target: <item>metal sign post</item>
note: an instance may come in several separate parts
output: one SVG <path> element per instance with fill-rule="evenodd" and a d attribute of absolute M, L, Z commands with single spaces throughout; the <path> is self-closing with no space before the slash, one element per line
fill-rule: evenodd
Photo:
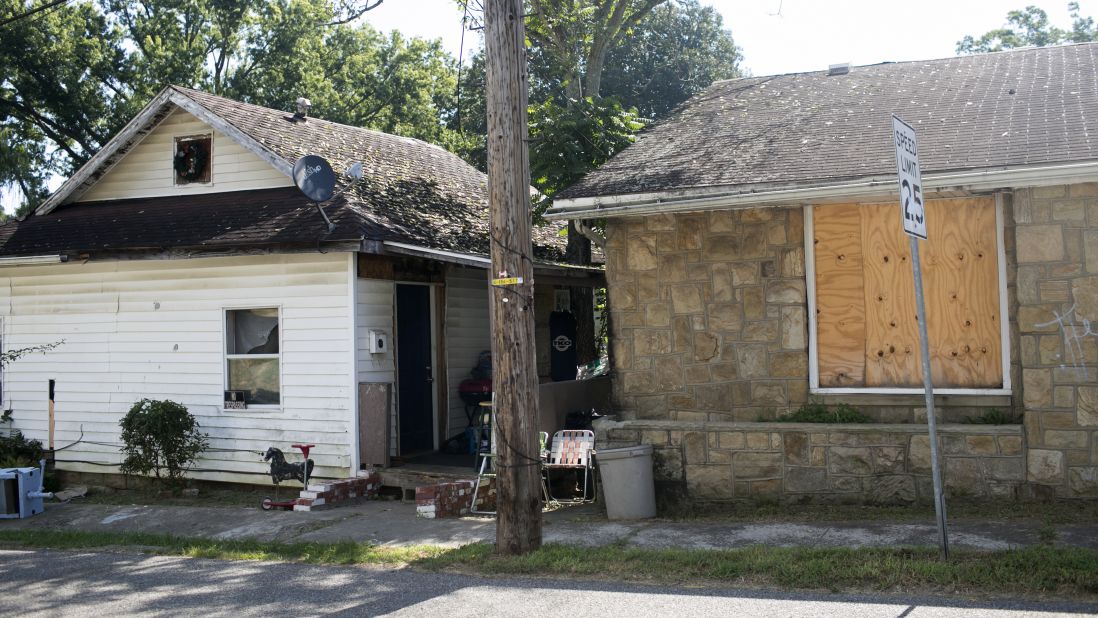
<path fill-rule="evenodd" d="M 941 557 L 947 560 L 949 555 L 945 503 L 939 461 L 937 431 L 927 327 L 919 249 L 919 239 L 927 240 L 927 231 L 924 205 L 921 192 L 921 178 L 915 129 L 893 114 L 893 137 L 896 153 L 901 206 L 904 232 L 909 235 L 916 300 L 916 306 L 929 433 L 934 498 Z"/>

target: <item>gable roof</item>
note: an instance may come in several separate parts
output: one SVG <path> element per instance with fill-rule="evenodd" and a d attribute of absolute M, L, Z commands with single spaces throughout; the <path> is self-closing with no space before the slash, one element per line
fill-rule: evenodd
<path fill-rule="evenodd" d="M 890 137 L 892 113 L 917 128 L 924 183 L 931 186 L 938 174 L 944 188 L 980 172 L 1005 172 L 1098 161 L 1098 44 L 1079 44 L 914 62 L 889 63 L 852 68 L 848 74 L 829 76 L 826 71 L 719 81 L 680 107 L 672 116 L 646 129 L 633 144 L 559 195 L 550 214 L 621 204 L 646 199 L 765 193 L 853 184 L 895 183 L 895 156 Z"/>
<path fill-rule="evenodd" d="M 434 249 L 487 255 L 490 251 L 487 176 L 444 149 L 422 141 L 311 118 L 306 122 L 292 122 L 287 112 L 244 103 L 182 87 L 170 86 L 155 97 L 146 108 L 25 220 L 0 227 L 0 255 L 24 255 L 30 251 L 71 252 L 134 248 L 298 244 L 355 240 L 397 241 Z M 314 207 L 296 188 L 79 203 L 80 196 L 174 109 L 183 109 L 245 147 L 289 177 L 295 160 L 308 153 L 323 156 L 339 171 L 358 161 L 363 164 L 364 178 L 353 189 L 324 206 L 337 228 L 325 237 L 324 223 Z M 557 225 L 533 228 L 535 255 L 542 260 L 560 260 L 565 242 Z"/>

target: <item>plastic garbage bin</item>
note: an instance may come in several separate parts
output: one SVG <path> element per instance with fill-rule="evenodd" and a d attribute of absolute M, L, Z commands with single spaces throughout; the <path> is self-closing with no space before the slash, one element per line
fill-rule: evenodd
<path fill-rule="evenodd" d="M 641 445 L 631 447 L 608 449 L 598 449 L 595 454 L 598 465 L 605 500 L 608 519 L 638 519 L 655 517 L 656 513 L 653 478 L 652 445 Z"/>

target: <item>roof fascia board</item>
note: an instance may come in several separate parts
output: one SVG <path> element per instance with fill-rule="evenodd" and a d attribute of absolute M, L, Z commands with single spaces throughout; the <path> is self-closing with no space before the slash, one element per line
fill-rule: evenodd
<path fill-rule="evenodd" d="M 724 187 L 686 192 L 682 191 L 580 198 L 562 200 L 543 215 L 548 220 L 602 218 L 719 209 L 775 206 L 826 200 L 878 197 L 894 193 L 896 180 L 894 176 L 868 178 L 850 183 L 780 188 L 732 194 Z M 1098 181 L 1098 161 L 1021 168 L 1002 168 L 923 175 L 924 194 L 939 191 L 987 191 L 1006 188 L 1055 185 Z"/>
<path fill-rule="evenodd" d="M 389 253 L 429 259 L 482 269 L 491 269 L 491 262 L 489 258 L 479 255 L 437 249 L 393 241 L 382 241 L 383 248 Z M 592 276 L 601 276 L 603 272 L 601 268 L 551 264 L 542 262 L 533 262 L 535 272 L 553 273 L 558 276 L 586 278 Z"/>
<path fill-rule="evenodd" d="M 169 101 L 172 92 L 169 86 L 158 93 L 146 107 L 66 181 L 34 211 L 37 216 L 47 214 L 65 202 L 73 195 L 83 193 L 79 188 L 118 151 L 129 143 L 141 130 L 149 125 L 155 117 Z"/>
<path fill-rule="evenodd" d="M 182 93 L 172 90 L 170 97 L 170 101 L 229 137 L 274 167 L 288 177 L 292 177 L 293 163 L 287 161 L 253 138 L 226 120 Z"/>

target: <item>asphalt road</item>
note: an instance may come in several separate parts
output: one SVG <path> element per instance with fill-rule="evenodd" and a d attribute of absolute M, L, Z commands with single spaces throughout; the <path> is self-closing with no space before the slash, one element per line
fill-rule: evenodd
<path fill-rule="evenodd" d="M 252 616 L 374 615 L 471 617 L 528 616 L 808 616 L 920 618 L 930 617 L 1094 615 L 1098 607 L 1055 603 L 964 602 L 941 599 L 794 594 L 776 592 L 662 587 L 612 583 L 527 579 L 496 579 L 412 571 L 320 566 L 265 562 L 234 562 L 116 553 L 0 550 L 0 616 L 153 616 L 157 615 Z"/>

